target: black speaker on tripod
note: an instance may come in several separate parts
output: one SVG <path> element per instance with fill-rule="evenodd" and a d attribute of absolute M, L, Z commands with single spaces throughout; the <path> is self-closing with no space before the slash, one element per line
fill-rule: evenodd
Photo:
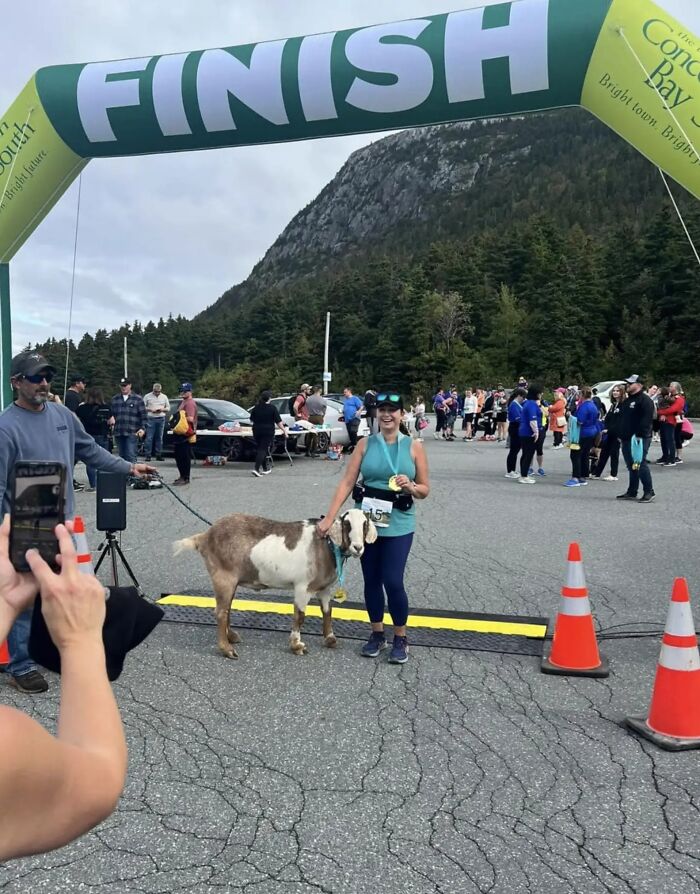
<path fill-rule="evenodd" d="M 127 475 L 119 473 L 113 473 L 98 471 L 97 475 L 96 498 L 96 528 L 100 531 L 124 531 L 127 525 L 126 510 L 126 497 Z"/>
<path fill-rule="evenodd" d="M 121 549 L 116 533 L 125 530 L 127 525 L 126 510 L 126 494 L 127 476 L 119 473 L 107 473 L 98 471 L 96 493 L 97 501 L 96 526 L 98 530 L 105 532 L 105 538 L 98 547 L 99 557 L 95 567 L 96 575 L 106 556 L 110 556 L 112 569 L 113 583 L 115 587 L 119 586 L 117 561 L 119 558 L 140 596 L 146 597 Z"/>

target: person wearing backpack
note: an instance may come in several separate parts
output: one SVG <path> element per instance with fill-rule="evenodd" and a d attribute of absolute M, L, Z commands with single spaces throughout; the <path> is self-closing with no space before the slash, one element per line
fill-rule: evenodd
<path fill-rule="evenodd" d="M 289 411 L 294 417 L 295 421 L 308 421 L 309 415 L 308 409 L 306 405 L 307 398 L 311 392 L 311 386 L 305 383 L 301 385 L 300 389 L 295 397 L 290 399 Z"/>
<path fill-rule="evenodd" d="M 376 390 L 371 388 L 366 391 L 364 398 L 364 404 L 366 411 L 366 420 L 370 431 L 370 435 L 375 433 L 377 417 L 377 411 Z"/>

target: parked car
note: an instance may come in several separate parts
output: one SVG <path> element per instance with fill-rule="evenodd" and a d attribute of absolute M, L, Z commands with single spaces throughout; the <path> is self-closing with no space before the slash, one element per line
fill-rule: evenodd
<path fill-rule="evenodd" d="M 331 441 L 344 447 L 349 445 L 349 439 L 343 415 L 343 409 L 342 400 L 326 396 L 327 406 L 323 424 L 330 426 L 331 431 L 318 433 L 318 450 L 325 453 Z M 283 422 L 291 428 L 295 423 L 293 415 L 289 413 L 289 405 L 292 394 L 273 398 L 270 403 L 278 409 Z M 370 432 L 364 414 L 358 432 L 358 438 L 369 436 Z M 301 435 L 298 440 L 297 445 L 299 449 L 305 449 L 306 435 Z"/>
<path fill-rule="evenodd" d="M 197 427 L 198 437 L 194 447 L 195 457 L 205 457 L 211 455 L 222 455 L 231 461 L 241 461 L 253 459 L 255 452 L 255 445 L 253 439 L 234 436 L 218 431 L 219 426 L 228 422 L 238 422 L 242 428 L 252 428 L 250 416 L 246 410 L 233 402 L 210 398 L 194 398 L 198 408 Z M 173 454 L 173 435 L 166 430 L 163 445 L 164 453 Z M 176 411 L 180 403 L 179 399 L 174 399 L 170 401 L 170 414 Z M 283 449 L 283 440 L 280 435 L 276 440 L 277 449 Z"/>
<path fill-rule="evenodd" d="M 618 380 L 602 381 L 592 386 L 592 388 L 597 390 L 597 394 L 604 406 L 606 412 L 610 409 L 611 401 L 611 392 L 614 387 L 620 385 L 625 385 L 624 381 Z"/>

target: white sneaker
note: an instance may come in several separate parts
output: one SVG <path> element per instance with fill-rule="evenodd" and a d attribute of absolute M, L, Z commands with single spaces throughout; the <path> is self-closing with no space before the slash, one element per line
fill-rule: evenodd
<path fill-rule="evenodd" d="M 271 474 L 272 469 L 268 469 L 266 470 L 262 470 L 262 475 L 267 475 Z"/>
<path fill-rule="evenodd" d="M 520 477 L 517 472 L 512 471 L 514 472 L 507 472 L 504 477 L 508 479 L 514 480 L 519 478 Z"/>
<path fill-rule="evenodd" d="M 610 475 L 608 475 L 602 480 L 606 481 L 615 482 L 613 481 L 618 481 L 618 477 Z"/>
<path fill-rule="evenodd" d="M 262 473 L 257 471 L 258 470 L 254 470 L 250 473 L 254 476 L 260 478 L 258 477 L 262 477 Z"/>
<path fill-rule="evenodd" d="M 434 439 L 439 440 L 440 438 L 440 437 L 439 433 L 434 433 Z"/>
<path fill-rule="evenodd" d="M 519 483 L 524 484 L 529 484 L 533 485 L 536 483 L 534 478 L 526 477 L 525 478 L 519 477 L 518 479 Z"/>

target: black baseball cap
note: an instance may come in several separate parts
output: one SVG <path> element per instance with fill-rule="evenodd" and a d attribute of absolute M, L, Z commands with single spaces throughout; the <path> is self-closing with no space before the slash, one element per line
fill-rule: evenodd
<path fill-rule="evenodd" d="M 25 351 L 12 358 L 11 363 L 10 376 L 13 377 L 35 375 L 43 371 L 45 371 L 55 374 L 55 368 L 48 362 L 44 356 L 37 352 L 33 351 Z"/>
<path fill-rule="evenodd" d="M 121 378 L 119 383 L 121 387 L 122 386 L 133 384 L 130 378 L 124 377 L 122 378 Z"/>
<path fill-rule="evenodd" d="M 635 374 L 625 379 L 626 384 L 643 384 L 643 377 Z"/>

